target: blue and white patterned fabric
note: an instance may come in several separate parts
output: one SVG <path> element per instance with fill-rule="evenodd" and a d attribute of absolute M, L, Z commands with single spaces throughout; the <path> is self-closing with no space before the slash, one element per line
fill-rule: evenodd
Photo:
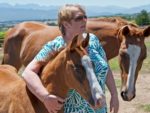
<path fill-rule="evenodd" d="M 66 43 L 65 43 L 63 38 L 61 37 L 63 36 L 60 36 L 56 37 L 53 41 L 49 41 L 47 44 L 45 44 L 38 54 L 35 56 L 35 59 L 39 61 L 45 61 L 46 58 L 51 54 L 53 54 L 53 52 L 58 51 L 59 51 L 59 49 L 66 46 Z"/>
<path fill-rule="evenodd" d="M 99 83 L 101 86 L 104 92 L 105 92 L 105 86 L 106 78 L 108 70 L 108 65 L 106 61 L 105 60 L 106 56 L 104 51 L 98 39 L 94 34 L 90 34 L 90 38 L 88 48 L 88 53 L 94 66 L 94 70 Z M 107 108 L 106 106 L 102 108 L 98 109 L 94 111 L 90 106 L 86 100 L 81 97 L 79 93 L 74 90 L 70 90 L 68 93 L 64 106 L 64 113 L 105 113 L 107 112 Z M 48 55 L 52 52 L 57 51 L 62 47 L 66 46 L 66 44 L 62 36 L 58 36 L 52 41 L 51 41 L 44 45 L 40 52 L 36 55 L 35 59 L 39 61 L 42 61 L 46 59 Z"/>
<path fill-rule="evenodd" d="M 64 113 L 95 113 L 95 112 L 90 106 L 87 101 L 80 96 L 80 94 L 73 89 L 69 89 L 71 90 L 69 91 L 66 99 L 64 105 Z"/>

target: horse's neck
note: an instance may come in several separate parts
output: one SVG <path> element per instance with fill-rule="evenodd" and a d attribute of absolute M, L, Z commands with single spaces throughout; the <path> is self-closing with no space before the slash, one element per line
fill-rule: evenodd
<path fill-rule="evenodd" d="M 93 30 L 96 29 L 107 29 L 105 30 L 117 29 L 125 25 L 129 24 L 128 21 L 118 18 L 99 18 L 101 19 L 91 20 L 87 21 L 87 28 L 92 30 L 93 28 Z"/>
<path fill-rule="evenodd" d="M 117 35 L 118 35 L 118 32 L 120 27 L 116 26 L 118 25 L 112 24 L 113 25 L 106 24 L 108 25 L 104 24 L 106 25 L 101 25 L 96 29 L 92 29 L 88 28 L 88 31 L 93 33 L 99 38 L 100 42 L 102 45 L 106 53 L 106 56 L 108 60 L 113 58 L 117 56 L 119 52 L 120 44 L 120 42 Z"/>
<path fill-rule="evenodd" d="M 120 43 L 117 39 L 113 39 L 109 41 L 102 40 L 101 42 L 103 46 L 104 50 L 106 54 L 107 59 L 109 60 L 117 56 L 118 56 L 119 53 Z"/>
<path fill-rule="evenodd" d="M 87 29 L 90 30 L 104 29 L 114 29 L 112 28 L 117 27 L 117 25 L 111 22 L 107 22 L 99 21 L 101 22 L 93 21 L 88 21 L 87 24 Z"/>

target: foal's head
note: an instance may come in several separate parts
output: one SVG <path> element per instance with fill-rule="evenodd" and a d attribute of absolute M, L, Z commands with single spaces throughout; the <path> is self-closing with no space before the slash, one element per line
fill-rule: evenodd
<path fill-rule="evenodd" d="M 87 37 L 81 41 L 78 40 L 78 36 L 74 37 L 74 38 L 70 44 L 64 49 L 51 61 L 44 67 L 42 74 L 42 80 L 45 86 L 48 90 L 51 93 L 59 96 L 63 98 L 65 98 L 69 89 L 74 89 L 79 93 L 80 93 L 82 97 L 86 99 L 89 103 L 93 105 L 98 103 L 98 100 L 102 98 L 103 93 L 96 78 L 90 59 L 87 54 L 86 50 L 84 49 L 87 47 L 89 40 L 89 34 L 87 34 Z M 82 37 L 81 35 L 80 39 Z"/>
<path fill-rule="evenodd" d="M 142 64 L 145 58 L 146 58 L 147 52 L 144 40 L 146 39 L 144 38 L 150 36 L 150 26 L 145 28 L 140 28 L 134 25 L 128 25 L 123 27 L 120 30 L 118 37 L 121 41 L 121 44 L 119 52 L 119 59 L 121 71 L 122 83 L 121 91 L 121 95 L 123 99 L 124 100 L 128 101 L 132 100 L 135 96 L 136 92 L 135 86 L 138 75 L 139 72 L 142 66 Z"/>

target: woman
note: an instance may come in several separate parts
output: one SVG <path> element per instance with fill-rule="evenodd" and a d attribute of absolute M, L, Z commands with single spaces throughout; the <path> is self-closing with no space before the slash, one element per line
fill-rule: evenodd
<path fill-rule="evenodd" d="M 63 6 L 60 10 L 58 14 L 58 24 L 60 29 L 62 33 L 62 36 L 60 36 L 56 37 L 53 41 L 48 42 L 25 69 L 22 75 L 27 84 L 28 87 L 30 91 L 42 101 L 50 113 L 57 113 L 58 109 L 59 111 L 63 105 L 64 100 L 54 95 L 49 94 L 42 84 L 39 78 L 38 74 L 41 68 L 44 64 L 44 62 L 47 62 L 46 59 L 48 55 L 53 55 L 54 52 L 59 50 L 61 47 L 65 46 L 72 40 L 74 36 L 81 34 L 85 35 L 84 34 L 86 27 L 86 23 L 87 19 L 86 14 L 83 8 L 79 5 L 73 5 L 70 4 Z M 106 58 L 105 52 L 100 44 L 98 39 L 95 35 L 91 34 L 90 33 L 90 38 L 89 45 L 87 48 L 87 52 L 88 52 L 92 62 L 95 66 L 94 70 L 98 80 L 104 92 L 105 88 L 105 82 L 111 94 L 110 106 L 110 110 L 114 113 L 118 112 L 119 105 L 117 91 L 115 85 L 115 84 L 112 73 L 107 63 Z M 64 113 L 76 113 L 95 113 L 93 112 L 100 113 L 106 113 L 107 111 L 106 102 L 106 101 L 101 103 L 102 107 L 98 109 L 93 110 L 89 105 L 76 91 L 72 90 L 68 93 L 68 98 L 71 94 L 71 98 L 66 99 L 64 106 Z"/>

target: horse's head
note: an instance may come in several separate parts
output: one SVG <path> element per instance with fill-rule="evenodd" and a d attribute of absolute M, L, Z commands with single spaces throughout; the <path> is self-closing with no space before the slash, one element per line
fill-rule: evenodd
<path fill-rule="evenodd" d="M 89 57 L 88 56 L 86 51 L 85 48 L 88 44 L 89 40 L 89 33 L 86 38 L 81 41 L 78 40 L 78 36 L 74 37 L 74 38 L 70 44 L 64 49 L 51 61 L 44 67 L 42 74 L 42 79 L 43 83 L 50 93 L 57 95 L 63 98 L 65 98 L 67 93 L 69 89 L 74 89 L 78 92 L 79 92 L 81 96 L 87 100 L 91 105 L 97 104 L 99 100 L 103 95 L 103 93 L 94 73 L 92 65 Z"/>
<path fill-rule="evenodd" d="M 134 25 L 127 25 L 123 27 L 119 30 L 118 37 L 121 41 L 121 43 L 119 53 L 119 60 L 121 71 L 122 84 L 121 89 L 121 95 L 123 99 L 123 100 L 128 101 L 132 100 L 135 96 L 136 92 L 135 93 L 136 89 L 135 86 L 138 75 L 139 72 L 142 66 L 143 61 L 146 57 L 147 53 L 146 47 L 144 41 L 146 36 L 147 38 L 150 34 L 150 26 L 146 28 L 140 28 Z"/>

